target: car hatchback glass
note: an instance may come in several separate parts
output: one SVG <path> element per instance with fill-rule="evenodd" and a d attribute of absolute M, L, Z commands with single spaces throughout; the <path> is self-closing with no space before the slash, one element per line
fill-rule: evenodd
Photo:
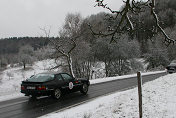
<path fill-rule="evenodd" d="M 31 77 L 28 79 L 27 80 L 27 81 L 32 82 L 43 82 L 50 81 L 54 79 L 54 75 L 52 74 L 39 74 L 35 75 Z"/>

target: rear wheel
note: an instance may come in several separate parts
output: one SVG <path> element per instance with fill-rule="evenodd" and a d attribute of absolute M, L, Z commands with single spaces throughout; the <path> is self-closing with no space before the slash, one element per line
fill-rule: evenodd
<path fill-rule="evenodd" d="M 56 99 L 60 99 L 62 94 L 61 90 L 59 89 L 55 89 L 53 95 L 54 98 Z"/>
<path fill-rule="evenodd" d="M 80 91 L 81 93 L 86 94 L 87 94 L 88 90 L 88 84 L 86 83 L 84 83 L 81 88 Z"/>

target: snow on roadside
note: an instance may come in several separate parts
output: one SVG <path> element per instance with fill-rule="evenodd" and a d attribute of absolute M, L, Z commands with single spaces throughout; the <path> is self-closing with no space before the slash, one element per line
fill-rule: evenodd
<path fill-rule="evenodd" d="M 138 99 L 137 88 L 135 88 L 130 90 L 119 92 L 109 95 L 103 96 L 105 97 L 100 97 L 87 103 L 68 109 L 61 112 L 57 111 L 58 112 L 51 113 L 41 117 L 42 118 L 84 118 L 82 117 L 89 118 L 116 118 L 114 117 L 121 118 L 137 118 L 138 116 Z M 143 118 L 174 118 L 176 115 L 176 84 L 176 74 L 170 74 L 165 76 L 164 76 L 157 79 L 153 81 L 147 83 L 143 85 Z"/>
<path fill-rule="evenodd" d="M 128 78 L 135 77 L 138 75 L 136 74 L 132 74 L 128 75 L 118 76 L 112 77 L 100 78 L 92 80 L 90 80 L 90 84 L 94 84 L 99 83 L 111 81 L 119 79 L 123 79 Z M 142 76 L 147 75 L 161 73 L 166 72 L 165 69 L 164 71 L 160 71 L 150 72 L 141 73 Z"/>

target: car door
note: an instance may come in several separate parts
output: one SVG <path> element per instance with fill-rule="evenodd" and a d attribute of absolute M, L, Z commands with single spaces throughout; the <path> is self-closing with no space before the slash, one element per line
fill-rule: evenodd
<path fill-rule="evenodd" d="M 66 89 L 64 87 L 64 83 L 65 83 L 61 75 L 62 74 L 56 74 L 55 77 L 56 81 L 55 86 L 55 88 L 59 88 Z"/>
<path fill-rule="evenodd" d="M 64 89 L 65 87 L 68 92 L 73 92 L 75 90 L 74 86 L 75 88 L 74 78 L 70 75 L 66 73 L 62 73 L 61 75 L 64 81 Z"/>

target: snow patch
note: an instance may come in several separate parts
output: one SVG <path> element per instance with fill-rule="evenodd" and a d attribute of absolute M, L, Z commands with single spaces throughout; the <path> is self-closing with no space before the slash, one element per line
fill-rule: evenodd
<path fill-rule="evenodd" d="M 28 78 L 32 75 L 36 75 L 34 74 L 45 72 L 51 70 L 49 69 L 55 66 L 54 60 L 52 60 L 46 59 L 48 60 L 39 61 L 34 63 L 32 67 L 27 67 L 26 70 L 23 70 L 23 67 L 12 67 L 14 68 L 9 67 L 0 74 L 1 81 L 0 84 L 0 101 L 2 101 L 13 98 L 19 97 L 23 95 L 24 97 L 24 94 L 21 94 L 20 91 L 21 81 L 22 81 Z M 54 70 L 57 71 L 61 71 L 59 70 Z"/>

